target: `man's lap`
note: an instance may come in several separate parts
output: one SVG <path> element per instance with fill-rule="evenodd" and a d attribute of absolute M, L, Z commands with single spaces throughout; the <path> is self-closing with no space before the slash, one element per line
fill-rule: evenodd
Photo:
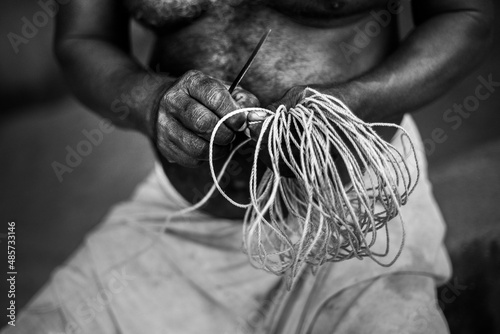
<path fill-rule="evenodd" d="M 444 227 L 425 176 L 402 211 L 408 236 L 405 248 L 399 260 L 389 268 L 380 266 L 369 259 L 324 264 L 315 277 L 306 269 L 291 292 L 287 292 L 282 279 L 251 267 L 241 249 L 242 223 L 212 217 L 200 212 L 193 212 L 171 220 L 164 235 L 151 229 L 162 224 L 167 216 L 189 205 L 177 193 L 158 169 L 137 190 L 132 200 L 114 208 L 103 223 L 87 237 L 81 249 L 53 275 L 52 279 L 21 313 L 16 326 L 6 333 L 145 333 L 293 333 L 313 327 L 313 333 L 343 332 L 355 328 L 355 332 L 388 332 L 382 326 L 400 326 L 424 333 L 435 326 L 446 333 L 446 327 L 438 311 L 433 306 L 435 281 L 446 279 L 449 269 L 442 241 Z M 391 227 L 393 253 L 397 250 L 402 233 L 396 221 Z"/>
<path fill-rule="evenodd" d="M 405 334 L 430 333 L 440 334 L 449 332 L 447 325 L 436 301 L 436 295 L 435 280 L 428 276 L 403 273 L 395 273 L 390 275 L 378 277 L 372 280 L 359 283 L 332 296 L 323 305 L 312 322 L 310 331 L 304 332 L 310 334 L 349 333 L 364 334 L 362 333 Z"/>

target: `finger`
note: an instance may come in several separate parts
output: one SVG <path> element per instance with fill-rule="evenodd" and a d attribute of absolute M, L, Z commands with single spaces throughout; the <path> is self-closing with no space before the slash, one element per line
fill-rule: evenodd
<path fill-rule="evenodd" d="M 198 136 L 186 128 L 176 120 L 172 118 L 172 121 L 168 123 L 168 126 L 165 130 L 169 132 L 168 138 L 171 143 L 193 159 L 207 161 L 209 158 L 209 153 L 210 147 L 209 142 Z M 229 146 L 224 146 L 215 145 L 212 147 L 214 160 L 221 158 L 229 154 Z"/>
<path fill-rule="evenodd" d="M 187 90 L 188 94 L 214 113 L 221 118 L 231 112 L 240 108 L 229 92 L 225 87 L 222 82 L 207 76 L 198 71 L 190 71 L 190 74 L 186 80 L 187 84 Z M 242 113 L 229 118 L 225 123 L 228 127 L 234 131 L 236 131 L 242 127 L 246 120 L 246 116 Z"/>
<path fill-rule="evenodd" d="M 203 162 L 202 160 L 198 160 L 191 157 L 185 153 L 179 148 L 173 145 L 165 147 L 162 153 L 167 159 L 170 163 L 175 163 L 184 167 L 191 168 L 195 168 L 200 166 Z"/>
<path fill-rule="evenodd" d="M 180 121 L 181 124 L 189 130 L 208 141 L 210 141 L 214 128 L 219 121 L 220 120 L 218 116 L 195 100 L 191 99 L 184 107 L 184 111 L 176 114 L 176 119 Z M 235 138 L 235 133 L 224 124 L 223 124 L 218 128 L 213 142 L 218 145 L 229 145 Z"/>
<path fill-rule="evenodd" d="M 256 96 L 239 87 L 238 87 L 233 91 L 232 96 L 241 108 L 255 108 L 260 106 L 260 102 Z M 247 115 L 248 117 L 248 112 L 245 112 L 244 114 L 247 120 L 245 122 L 237 131 L 240 132 L 244 131 L 247 128 L 248 124 L 247 125 L 248 120 Z"/>
<path fill-rule="evenodd" d="M 288 110 L 294 107 L 302 101 L 306 96 L 306 92 L 302 86 L 296 86 L 291 88 L 277 101 L 268 106 L 269 109 L 274 110 L 283 105 Z"/>
<path fill-rule="evenodd" d="M 238 87 L 233 91 L 232 96 L 233 98 L 240 107 L 243 108 L 259 107 L 260 106 L 260 102 L 256 96 L 243 89 L 239 87 Z"/>
<path fill-rule="evenodd" d="M 238 105 L 242 108 L 259 107 L 260 105 L 260 101 L 255 95 L 244 89 L 241 86 L 237 85 L 234 89 L 231 95 Z M 227 81 L 218 79 L 214 77 L 210 76 L 210 77 L 219 81 L 224 85 L 228 91 L 233 83 Z"/>
<path fill-rule="evenodd" d="M 264 121 L 269 115 L 268 113 L 262 110 L 251 112 L 247 115 L 247 119 L 248 129 L 250 133 L 250 137 L 256 140 L 260 137 L 262 126 Z"/>
<path fill-rule="evenodd" d="M 159 151 L 166 160 L 171 163 L 175 163 L 179 164 L 183 166 L 192 168 L 200 165 L 202 162 L 191 157 L 175 146 L 172 142 L 170 136 L 172 129 L 170 123 L 175 120 L 171 117 L 164 113 L 160 112 L 158 116 L 157 125 L 157 135 L 155 144 Z"/>

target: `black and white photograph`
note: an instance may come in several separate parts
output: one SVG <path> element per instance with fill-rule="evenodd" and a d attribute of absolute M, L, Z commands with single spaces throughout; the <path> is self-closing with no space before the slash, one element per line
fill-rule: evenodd
<path fill-rule="evenodd" d="M 500 0 L 3 0 L 0 4 L 0 170 L 1 334 L 500 334 Z"/>

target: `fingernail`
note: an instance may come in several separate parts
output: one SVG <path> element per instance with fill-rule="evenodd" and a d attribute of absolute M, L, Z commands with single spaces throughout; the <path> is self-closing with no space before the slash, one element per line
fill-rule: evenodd
<path fill-rule="evenodd" d="M 237 131 L 237 132 L 241 132 L 245 130 L 247 127 L 247 122 L 245 122 Z"/>
<path fill-rule="evenodd" d="M 254 121 L 260 121 L 266 118 L 267 117 L 267 113 L 264 111 L 256 111 L 249 113 L 248 118 L 249 120 Z"/>
<path fill-rule="evenodd" d="M 234 97 L 235 101 L 240 102 L 238 101 L 244 100 L 245 96 L 244 94 L 240 93 L 236 93 Z"/>

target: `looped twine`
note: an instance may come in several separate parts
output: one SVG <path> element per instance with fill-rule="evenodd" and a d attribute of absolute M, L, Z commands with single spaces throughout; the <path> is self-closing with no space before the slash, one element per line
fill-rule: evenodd
<path fill-rule="evenodd" d="M 397 260 L 403 248 L 405 239 L 404 221 L 400 219 L 403 233 L 399 249 L 393 259 L 385 264 L 378 259 L 389 254 L 389 221 L 400 214 L 400 208 L 405 204 L 416 185 L 420 174 L 414 146 L 407 132 L 400 126 L 388 123 L 366 123 L 353 114 L 345 104 L 335 97 L 323 94 L 308 87 L 306 97 L 296 106 L 288 110 L 281 104 L 275 112 L 262 108 L 246 108 L 234 111 L 221 118 L 213 130 L 210 142 L 209 164 L 214 185 L 200 202 L 175 214 L 179 215 L 198 209 L 209 199 L 216 189 L 232 204 L 246 210 L 243 222 L 243 247 L 252 265 L 278 275 L 287 275 L 289 289 L 298 274 L 306 264 L 315 269 L 325 262 L 333 262 L 356 258 L 368 257 L 383 266 L 390 266 Z M 238 114 L 264 110 L 269 115 L 262 123 L 260 135 L 257 139 L 249 185 L 250 193 L 250 203 L 237 203 L 221 189 L 219 182 L 234 154 L 252 139 L 245 140 L 233 150 L 218 175 L 214 171 L 213 150 L 215 135 L 222 124 L 229 118 Z M 405 157 L 396 148 L 379 137 L 373 129 L 380 126 L 397 128 L 408 140 L 412 157 L 417 167 L 417 175 L 413 179 Z M 258 183 L 257 175 L 257 161 L 265 148 L 272 162 Z M 381 229 L 385 233 L 385 250 L 381 252 L 372 251 Z M 284 165 L 294 173 L 294 178 L 282 177 L 280 167 Z M 262 144 L 267 133 L 267 145 Z"/>

